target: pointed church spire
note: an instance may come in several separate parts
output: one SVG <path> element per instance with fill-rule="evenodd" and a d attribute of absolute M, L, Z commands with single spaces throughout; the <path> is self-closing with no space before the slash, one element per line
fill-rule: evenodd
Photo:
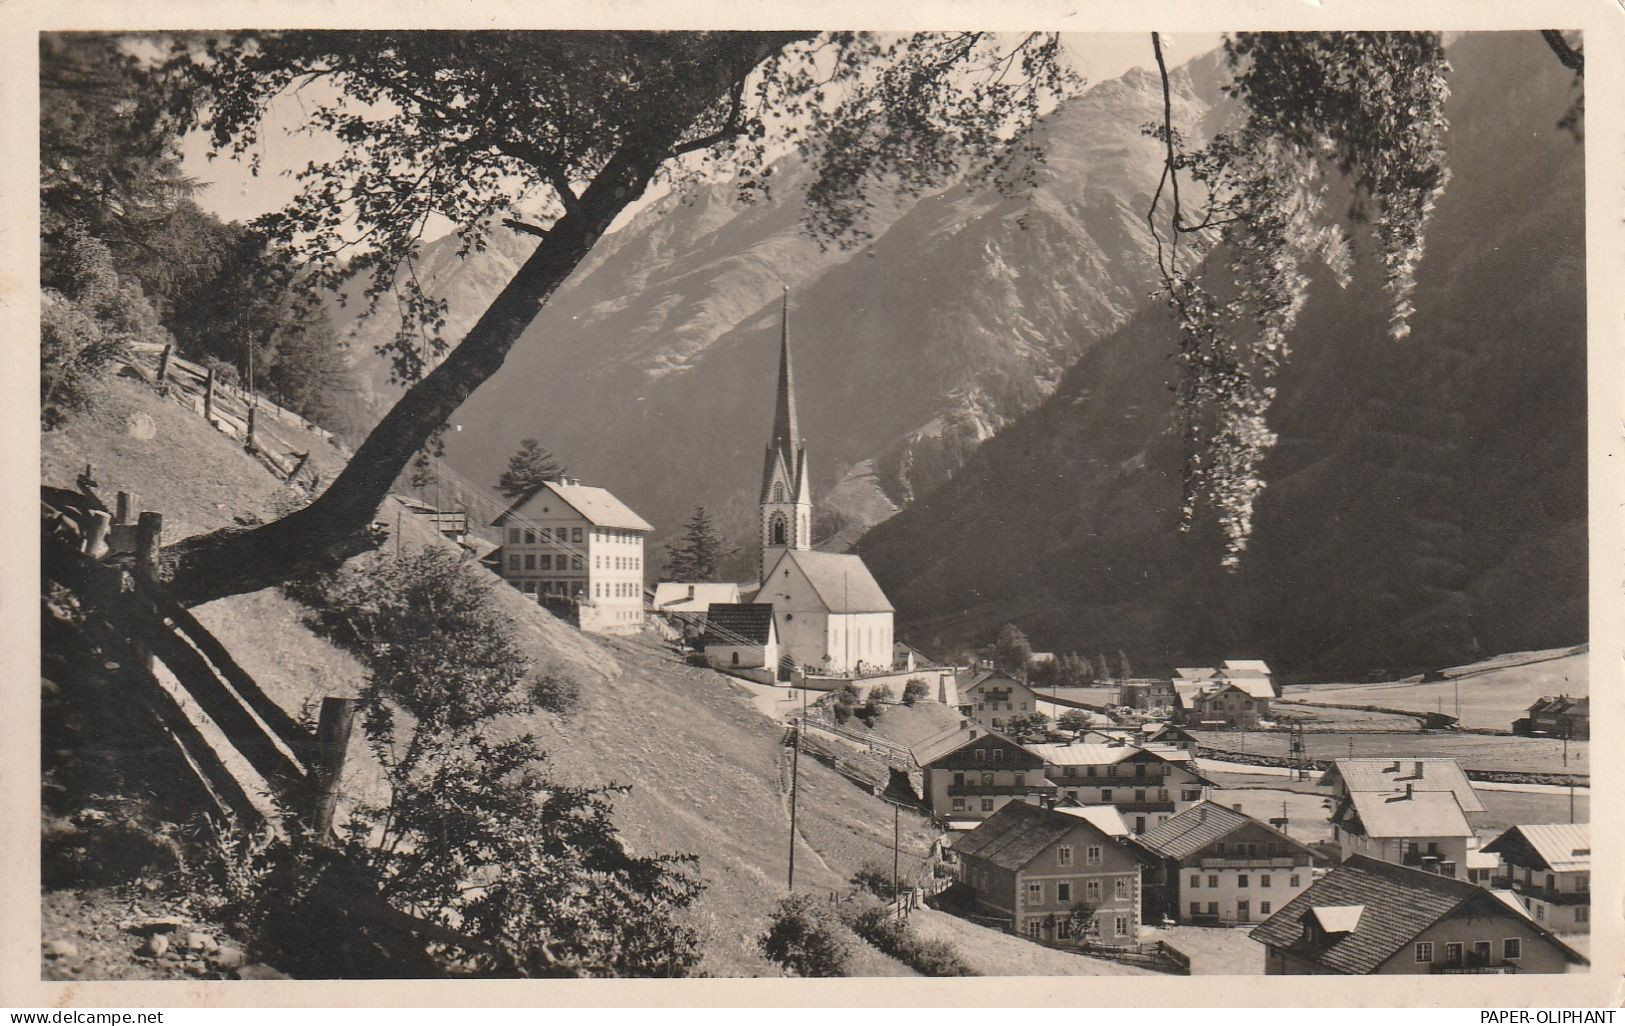
<path fill-rule="evenodd" d="M 793 385 L 793 377 L 788 328 L 788 286 L 784 285 L 781 318 L 781 347 L 777 394 L 777 401 L 771 447 L 783 453 L 793 473 L 797 454 L 800 448 L 800 442 Z"/>

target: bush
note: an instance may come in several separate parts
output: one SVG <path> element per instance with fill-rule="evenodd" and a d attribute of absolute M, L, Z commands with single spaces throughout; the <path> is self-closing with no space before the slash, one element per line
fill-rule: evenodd
<path fill-rule="evenodd" d="M 877 863 L 866 863 L 850 880 L 853 885 L 882 899 L 890 899 L 893 895 L 893 879 L 890 867 L 882 866 Z"/>
<path fill-rule="evenodd" d="M 904 920 L 899 919 L 889 906 L 871 906 L 850 919 L 850 924 L 854 932 L 881 951 L 903 962 L 925 977 L 971 976 L 977 975 L 963 960 L 955 948 L 947 942 L 928 940 L 919 937 Z"/>
<path fill-rule="evenodd" d="M 841 935 L 838 921 L 822 902 L 812 895 L 803 894 L 786 897 L 779 902 L 771 916 L 769 929 L 760 940 L 762 952 L 773 962 L 802 977 L 833 977 L 847 975 L 851 956 L 850 946 Z"/>
<path fill-rule="evenodd" d="M 894 704 L 896 700 L 895 694 L 889 685 L 882 684 L 871 688 L 868 695 L 868 705 Z"/>
<path fill-rule="evenodd" d="M 902 695 L 902 703 L 907 706 L 912 706 L 921 701 L 929 700 L 930 694 L 929 686 L 923 678 L 910 678 L 905 684 Z"/>

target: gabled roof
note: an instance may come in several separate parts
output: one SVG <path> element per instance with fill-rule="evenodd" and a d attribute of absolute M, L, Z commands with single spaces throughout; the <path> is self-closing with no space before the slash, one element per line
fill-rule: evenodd
<path fill-rule="evenodd" d="M 821 603 L 830 613 L 893 612 L 893 607 L 861 558 L 855 554 L 818 552 L 810 550 L 787 549 L 769 572 L 769 578 L 778 573 L 787 561 L 794 564 L 806 577 Z M 770 590 L 764 581 L 763 591 Z"/>
<path fill-rule="evenodd" d="M 774 631 L 773 606 L 766 604 L 741 604 L 717 603 L 710 606 L 707 612 L 704 639 L 708 644 L 729 645 L 755 644 L 766 645 L 772 640 Z"/>
<path fill-rule="evenodd" d="M 1211 691 L 1216 692 L 1222 691 L 1226 685 L 1234 687 L 1253 698 L 1270 699 L 1277 697 L 1274 688 L 1269 679 L 1262 677 L 1235 677 L 1225 676 L 1211 682 Z"/>
<path fill-rule="evenodd" d="M 1336 973 L 1371 974 L 1433 925 L 1455 914 L 1511 915 L 1498 898 L 1483 888 L 1445 876 L 1383 862 L 1358 854 L 1316 881 L 1249 934 L 1254 940 L 1288 951 Z M 1323 921 L 1328 914 L 1335 923 L 1352 918 L 1345 910 L 1355 905 L 1362 909 L 1349 932 L 1332 934 L 1322 943 L 1311 943 L 1305 936 L 1305 919 Z M 1569 960 L 1584 965 L 1585 959 L 1555 937 L 1539 923 L 1525 922 Z"/>
<path fill-rule="evenodd" d="M 1362 791 L 1352 793 L 1339 810 L 1336 819 L 1347 822 L 1347 808 L 1350 803 L 1365 835 L 1374 838 L 1472 837 L 1473 833 L 1453 793 L 1446 791 L 1401 791 Z"/>
<path fill-rule="evenodd" d="M 1114 839 L 1128 837 L 1131 832 L 1119 809 L 1113 805 L 1076 805 L 1056 804 L 1055 811 L 1086 820 Z"/>
<path fill-rule="evenodd" d="M 1029 685 L 1001 671 L 995 670 L 980 670 L 973 673 L 969 682 L 960 687 L 961 694 L 973 690 L 980 690 L 989 685 L 997 686 L 1006 685 L 1022 688 L 1029 691 L 1034 691 Z"/>
<path fill-rule="evenodd" d="M 545 493 L 568 506 L 595 526 L 649 532 L 654 528 L 634 512 L 606 489 L 574 483 L 566 484 L 556 481 L 548 481 L 534 487 L 522 495 L 492 522 L 492 526 L 503 526 L 517 514 L 531 512 L 533 502 Z"/>
<path fill-rule="evenodd" d="M 1329 934 L 1345 934 L 1354 931 L 1364 910 L 1364 905 L 1348 905 L 1344 906 L 1313 906 L 1310 912 L 1322 929 Z"/>
<path fill-rule="evenodd" d="M 1224 660 L 1223 669 L 1241 674 L 1267 676 L 1273 673 L 1267 663 L 1261 660 L 1254 660 L 1243 659 L 1239 660 Z"/>
<path fill-rule="evenodd" d="M 703 612 L 708 605 L 715 603 L 736 603 L 740 601 L 739 586 L 731 582 L 660 582 L 655 585 L 653 603 L 657 611 L 681 608 Z"/>
<path fill-rule="evenodd" d="M 1157 854 L 1178 860 L 1189 856 L 1249 825 L 1276 837 L 1294 848 L 1314 856 L 1313 851 L 1299 841 L 1261 821 L 1212 801 L 1203 801 L 1143 833 L 1137 839 L 1139 844 Z"/>
<path fill-rule="evenodd" d="M 1575 698 L 1565 695 L 1542 697 L 1530 706 L 1528 711 L 1532 715 L 1557 715 L 1561 714 L 1580 715 L 1589 715 L 1589 697 Z"/>
<path fill-rule="evenodd" d="M 1484 805 L 1456 760 L 1447 758 L 1410 758 L 1384 757 L 1373 758 L 1337 759 L 1321 780 L 1321 787 L 1339 787 L 1346 792 L 1402 790 L 1408 783 L 1415 791 L 1449 791 L 1454 793 L 1461 810 L 1468 813 L 1480 813 L 1486 811 Z"/>
<path fill-rule="evenodd" d="M 917 765 L 922 768 L 955 751 L 971 740 L 990 735 L 998 736 L 1011 743 L 1016 743 L 1003 735 L 974 724 L 963 724 L 946 729 L 923 740 L 911 748 L 911 753 Z"/>
<path fill-rule="evenodd" d="M 1211 678 L 1217 674 L 1217 669 L 1210 667 L 1178 667 L 1175 671 L 1176 677 L 1187 680 L 1203 680 Z"/>
<path fill-rule="evenodd" d="M 1024 746 L 1048 765 L 1109 765 L 1122 762 L 1146 750 L 1130 744 L 1115 745 L 1088 743 L 1079 744 L 1033 743 Z M 1162 759 L 1164 753 L 1151 753 Z"/>
<path fill-rule="evenodd" d="M 1056 842 L 1080 828 L 1106 842 L 1111 842 L 1111 837 L 1088 819 L 1021 801 L 1011 801 L 969 833 L 954 841 L 952 847 L 957 854 L 981 859 L 1008 870 L 1019 870 Z"/>
<path fill-rule="evenodd" d="M 1508 856 L 1509 863 L 1526 852 L 1535 856 L 1539 864 L 1536 868 L 1544 868 L 1553 872 L 1588 871 L 1591 863 L 1591 849 L 1589 835 L 1589 824 L 1538 824 L 1534 825 L 1514 825 L 1482 848 L 1485 853 L 1498 853 Z"/>

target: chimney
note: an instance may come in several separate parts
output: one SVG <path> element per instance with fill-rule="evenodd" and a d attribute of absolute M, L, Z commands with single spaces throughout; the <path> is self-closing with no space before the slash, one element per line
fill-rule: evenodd
<path fill-rule="evenodd" d="M 1414 794 L 1413 789 L 1413 784 L 1407 782 L 1405 792 L 1405 800 L 1411 800 Z"/>
<path fill-rule="evenodd" d="M 1424 775 L 1424 769 L 1425 763 L 1420 760 L 1414 761 L 1414 776 L 1420 780 Z"/>
<path fill-rule="evenodd" d="M 689 584 L 687 587 L 687 595 L 688 599 L 693 599 L 695 596 L 695 585 Z"/>
<path fill-rule="evenodd" d="M 1400 772 L 1402 763 L 1396 759 L 1388 771 L 1396 774 Z"/>

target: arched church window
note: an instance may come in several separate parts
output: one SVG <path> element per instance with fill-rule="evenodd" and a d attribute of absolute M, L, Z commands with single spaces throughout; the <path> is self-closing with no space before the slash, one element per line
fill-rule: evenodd
<path fill-rule="evenodd" d="M 781 514 L 775 514 L 770 521 L 770 545 L 787 545 L 787 527 L 785 519 Z"/>
<path fill-rule="evenodd" d="M 773 489 L 772 501 L 777 502 L 785 502 L 785 492 L 782 482 L 775 482 Z"/>

